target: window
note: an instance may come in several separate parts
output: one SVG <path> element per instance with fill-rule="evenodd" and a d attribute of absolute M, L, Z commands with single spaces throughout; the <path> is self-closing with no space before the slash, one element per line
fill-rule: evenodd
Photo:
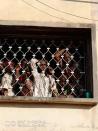
<path fill-rule="evenodd" d="M 92 63 L 91 34 L 91 28 L 51 28 L 47 27 L 13 26 L 0 26 L 0 95 L 9 96 L 21 96 L 44 97 L 76 97 L 74 98 L 92 97 L 93 95 Z"/>

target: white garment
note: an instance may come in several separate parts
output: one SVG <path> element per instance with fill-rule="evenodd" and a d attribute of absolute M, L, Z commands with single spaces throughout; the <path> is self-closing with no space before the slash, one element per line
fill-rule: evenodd
<path fill-rule="evenodd" d="M 12 92 L 12 88 L 14 87 L 11 86 L 12 80 L 12 76 L 7 73 L 3 75 L 5 76 L 2 77 L 1 85 L 2 83 L 2 88 L 4 88 L 8 90 L 8 96 L 13 96 L 15 94 Z"/>
<path fill-rule="evenodd" d="M 55 90 L 56 88 L 56 84 L 55 79 L 51 76 L 53 75 L 49 75 L 50 85 L 52 90 Z"/>
<path fill-rule="evenodd" d="M 36 97 L 50 97 L 52 96 L 52 92 L 48 91 L 50 90 L 48 89 L 51 88 L 51 90 L 52 91 L 52 89 L 55 89 L 56 87 L 55 79 L 52 77 L 50 76 L 48 77 L 44 75 L 46 74 L 42 73 L 38 73 L 36 63 L 37 60 L 36 59 L 32 59 L 31 62 L 31 67 L 33 71 L 32 72 L 33 75 L 35 79 L 34 91 L 33 96 Z"/>

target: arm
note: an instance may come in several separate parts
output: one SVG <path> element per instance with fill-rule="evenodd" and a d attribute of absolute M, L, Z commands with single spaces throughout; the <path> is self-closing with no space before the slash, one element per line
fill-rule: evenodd
<path fill-rule="evenodd" d="M 35 78 L 36 75 L 40 75 L 39 74 L 37 70 L 37 65 L 35 64 L 39 61 L 37 59 L 33 59 L 33 57 L 30 62 L 31 67 L 33 75 L 34 75 Z"/>

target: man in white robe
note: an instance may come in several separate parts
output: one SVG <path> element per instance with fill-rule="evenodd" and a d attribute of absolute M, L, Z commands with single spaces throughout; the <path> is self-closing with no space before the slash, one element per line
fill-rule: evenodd
<path fill-rule="evenodd" d="M 1 82 L 2 86 L 1 88 L 8 90 L 7 91 L 7 93 L 3 93 L 5 94 L 3 95 L 14 96 L 14 94 L 12 90 L 13 88 L 11 84 L 12 84 L 12 76 L 9 74 L 8 73 L 4 74 L 4 75 Z"/>
<path fill-rule="evenodd" d="M 51 76 L 49 75 L 47 76 L 45 75 L 45 71 L 47 66 L 47 62 L 43 60 L 42 59 L 39 63 L 39 66 L 41 70 L 41 73 L 38 73 L 37 66 L 37 64 L 38 60 L 36 59 L 31 59 L 31 63 L 32 73 L 35 79 L 34 90 L 33 96 L 36 97 L 51 97 L 52 96 L 52 92 L 53 90 L 57 90 L 56 87 L 55 79 Z"/>
<path fill-rule="evenodd" d="M 13 68 L 14 70 L 14 63 L 10 61 L 6 61 L 4 67 L 5 65 L 5 71 L 3 76 L 1 80 L 1 87 L 0 87 L 2 90 L 6 90 L 4 92 L 5 97 L 6 96 L 8 95 L 9 96 L 14 96 L 12 84 L 13 79 L 12 72 Z"/>

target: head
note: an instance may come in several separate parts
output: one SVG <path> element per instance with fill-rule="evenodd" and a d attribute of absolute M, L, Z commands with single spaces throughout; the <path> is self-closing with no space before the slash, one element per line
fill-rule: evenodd
<path fill-rule="evenodd" d="M 41 60 L 39 63 L 39 68 L 42 70 L 40 71 L 45 71 L 47 67 L 47 61 L 45 60 Z"/>
<path fill-rule="evenodd" d="M 8 96 L 8 89 L 4 88 L 2 88 L 2 95 L 7 96 Z"/>
<path fill-rule="evenodd" d="M 27 63 L 27 62 L 24 58 L 21 62 L 21 67 L 24 68 L 25 68 L 25 67 Z"/>
<path fill-rule="evenodd" d="M 59 80 L 61 81 L 59 83 L 63 88 L 66 84 L 66 78 L 62 75 Z"/>
<path fill-rule="evenodd" d="M 54 57 L 54 58 L 58 63 L 61 59 L 61 57 L 65 51 L 65 49 L 59 49 L 59 50 L 55 52 Z"/>
<path fill-rule="evenodd" d="M 46 74 L 46 76 L 51 75 L 53 75 L 53 71 L 54 72 L 52 68 L 53 67 L 48 67 L 45 72 Z"/>
<path fill-rule="evenodd" d="M 67 52 L 66 52 L 62 55 L 64 56 L 64 60 L 67 62 L 71 61 L 71 54 Z"/>
<path fill-rule="evenodd" d="M 11 72 L 14 68 L 15 64 L 14 66 L 14 62 L 10 61 L 5 61 L 4 63 L 4 67 L 5 67 L 7 72 L 11 73 Z"/>
<path fill-rule="evenodd" d="M 32 96 L 33 94 L 33 87 L 34 81 L 33 80 L 33 76 L 31 76 L 25 80 L 24 83 L 21 94 L 23 96 Z"/>

